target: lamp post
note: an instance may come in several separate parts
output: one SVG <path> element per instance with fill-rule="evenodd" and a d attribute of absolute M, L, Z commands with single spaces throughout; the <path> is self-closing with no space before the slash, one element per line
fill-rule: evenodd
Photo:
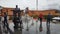
<path fill-rule="evenodd" d="M 38 10 L 38 0 L 36 0 L 36 10 Z M 38 25 L 36 20 L 36 34 L 38 34 L 37 25 Z"/>
<path fill-rule="evenodd" d="M 36 10 L 38 10 L 38 0 L 36 0 Z"/>

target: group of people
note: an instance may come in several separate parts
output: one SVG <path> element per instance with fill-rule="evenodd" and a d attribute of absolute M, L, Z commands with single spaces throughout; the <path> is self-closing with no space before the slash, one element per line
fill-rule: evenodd
<path fill-rule="evenodd" d="M 22 10 L 21 12 L 20 7 L 19 9 L 17 4 L 16 7 L 13 11 L 13 15 L 14 13 L 13 17 L 14 15 L 13 20 L 15 26 L 14 27 L 15 29 L 22 28 L 23 28 L 22 24 L 23 26 L 21 14 Z M 26 15 L 28 12 L 28 6 L 25 10 L 24 14 Z M 20 23 L 20 28 L 18 24 Z"/>
<path fill-rule="evenodd" d="M 14 29 L 16 29 L 21 28 L 22 24 L 21 15 L 20 17 L 21 12 L 20 7 L 19 9 L 17 4 L 16 7 L 14 10 L 10 10 L 13 11 L 13 15 L 12 19 L 13 17 L 12 21 L 14 24 Z M 7 12 L 4 12 L 3 21 L 2 20 L 3 26 L 3 28 L 7 28 L 7 30 L 11 30 L 9 29 L 8 18 L 7 20 L 8 16 Z M 17 25 L 20 24 L 20 26 Z M 1 17 L 0 20 L 1 22 Z"/>
<path fill-rule="evenodd" d="M 21 14 L 21 12 L 20 7 L 19 9 L 17 4 L 16 7 L 14 10 L 10 10 L 13 11 L 13 17 L 12 21 L 14 24 L 14 28 L 15 30 L 19 28 L 23 28 L 22 25 Z M 7 13 L 5 11 L 4 15 L 4 19 L 3 24 L 4 22 L 4 28 L 6 26 L 8 30 L 9 28 L 9 26 L 7 20 Z M 27 7 L 24 13 L 25 14 L 29 13 L 26 11 L 28 11 L 28 7 Z"/>
<path fill-rule="evenodd" d="M 19 22 L 20 23 L 20 27 L 21 29 L 22 22 L 21 17 L 21 13 L 20 8 L 18 8 L 17 4 L 16 7 L 13 11 L 12 9 L 13 13 L 13 22 L 15 26 L 14 25 L 14 29 L 17 29 L 18 27 Z M 7 13 L 5 11 L 4 16 L 4 26 L 6 26 L 9 30 L 9 27 L 7 26 L 9 26 L 7 22 Z M 47 18 L 47 23 L 45 24 L 50 24 L 50 22 L 52 19 L 52 15 L 49 13 L 46 18 Z M 39 16 L 40 22 L 40 28 L 42 28 L 42 21 L 43 17 L 44 17 L 42 13 L 41 12 Z M 28 8 L 26 8 L 26 10 L 25 14 L 29 13 L 28 12 Z"/>
<path fill-rule="evenodd" d="M 46 17 L 46 25 L 48 26 L 49 25 L 50 27 L 50 23 L 52 20 L 52 16 L 50 12 Z M 40 24 L 40 31 L 42 31 L 42 22 L 44 21 L 42 21 L 44 17 L 42 13 L 41 12 L 39 16 Z"/>
<path fill-rule="evenodd" d="M 52 21 L 52 16 L 50 12 L 46 17 L 47 23 L 48 24 L 50 24 L 51 19 Z M 42 25 L 42 20 L 44 17 L 42 13 L 41 12 L 39 16 L 40 22 Z"/>

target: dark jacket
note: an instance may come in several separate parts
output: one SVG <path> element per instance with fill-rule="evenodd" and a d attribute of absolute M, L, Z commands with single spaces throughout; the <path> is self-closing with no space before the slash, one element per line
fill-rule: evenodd
<path fill-rule="evenodd" d="M 52 15 L 50 14 L 47 15 L 47 20 L 52 20 Z"/>
<path fill-rule="evenodd" d="M 7 15 L 4 15 L 4 21 L 7 21 Z"/>

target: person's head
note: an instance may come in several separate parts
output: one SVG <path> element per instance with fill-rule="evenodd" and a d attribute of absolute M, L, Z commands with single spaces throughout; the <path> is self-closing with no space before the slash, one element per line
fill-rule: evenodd
<path fill-rule="evenodd" d="M 26 14 L 27 14 L 29 9 L 28 8 L 27 6 L 26 8 Z"/>
<path fill-rule="evenodd" d="M 25 8 L 28 10 L 28 7 Z"/>
<path fill-rule="evenodd" d="M 18 5 L 16 5 L 16 8 L 18 8 Z"/>

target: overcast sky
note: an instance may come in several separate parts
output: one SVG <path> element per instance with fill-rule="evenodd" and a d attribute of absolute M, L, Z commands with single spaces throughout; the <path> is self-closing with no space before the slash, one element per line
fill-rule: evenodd
<path fill-rule="evenodd" d="M 26 9 L 24 8 L 29 7 L 29 9 L 34 10 L 36 10 L 36 0 L 0 0 L 0 5 L 6 7 L 10 7 L 15 8 L 15 5 L 19 5 L 17 6 L 21 9 Z M 60 4 L 60 0 L 38 0 L 38 10 L 42 10 L 51 9 L 60 9 L 59 6 L 60 6 L 59 2 Z"/>

